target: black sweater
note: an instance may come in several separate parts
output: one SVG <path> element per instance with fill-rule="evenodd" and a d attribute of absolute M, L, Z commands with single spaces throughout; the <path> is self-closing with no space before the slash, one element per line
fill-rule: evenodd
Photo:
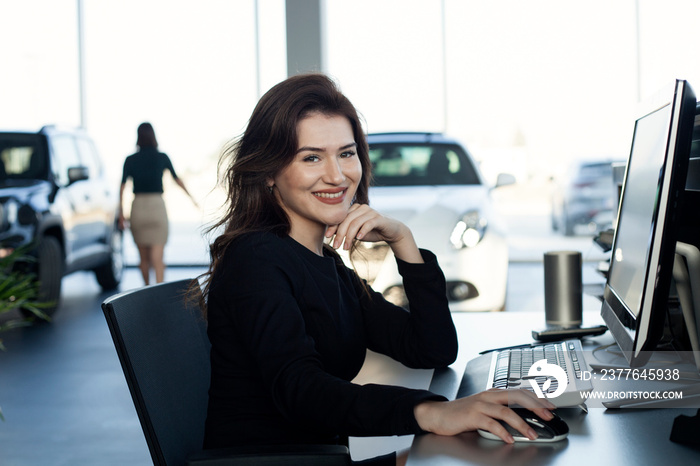
<path fill-rule="evenodd" d="M 205 439 L 205 449 L 245 444 L 333 443 L 346 436 L 404 435 L 422 433 L 413 414 L 414 405 L 424 400 L 443 398 L 427 391 L 372 384 L 362 386 L 351 383 L 363 364 L 367 348 L 387 355 L 410 367 L 419 368 L 444 367 L 453 362 L 457 352 L 457 337 L 447 303 L 444 277 L 433 253 L 421 250 L 425 264 L 411 264 L 398 260 L 399 271 L 403 277 L 411 312 L 395 306 L 370 289 L 330 250 L 321 258 L 291 238 L 262 233 L 243 236 L 230 245 L 212 280 L 208 301 L 208 332 L 212 347 L 211 355 L 212 371 Z"/>

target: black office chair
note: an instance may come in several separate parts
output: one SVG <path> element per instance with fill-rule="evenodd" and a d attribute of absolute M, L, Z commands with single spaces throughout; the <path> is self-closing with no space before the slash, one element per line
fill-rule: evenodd
<path fill-rule="evenodd" d="M 108 298 L 102 306 L 146 440 L 154 465 L 178 466 L 183 465 L 334 465 L 343 466 L 351 464 L 348 447 L 336 445 L 274 446 L 256 446 L 214 450 L 202 450 L 210 378 L 209 343 L 206 331 L 206 323 L 197 306 L 186 299 L 185 295 L 192 280 L 186 279 L 125 292 Z"/>

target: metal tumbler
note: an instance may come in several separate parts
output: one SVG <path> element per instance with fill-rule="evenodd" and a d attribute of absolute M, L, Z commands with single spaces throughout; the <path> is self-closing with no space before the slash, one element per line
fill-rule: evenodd
<path fill-rule="evenodd" d="M 545 317 L 547 325 L 552 326 L 571 327 L 580 326 L 582 322 L 582 254 L 578 251 L 551 251 L 544 254 Z"/>

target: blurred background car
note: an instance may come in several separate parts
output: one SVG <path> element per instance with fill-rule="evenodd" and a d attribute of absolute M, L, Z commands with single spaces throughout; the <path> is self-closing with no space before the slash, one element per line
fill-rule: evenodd
<path fill-rule="evenodd" d="M 613 165 L 626 165 L 625 159 L 600 159 L 578 160 L 570 165 L 565 175 L 559 179 L 554 179 L 554 188 L 552 194 L 551 227 L 555 231 L 560 231 L 566 236 L 572 236 L 579 232 L 587 234 L 596 234 L 611 227 L 616 214 L 618 196 L 616 187 L 613 177 Z"/>
<path fill-rule="evenodd" d="M 40 301 L 51 304 L 43 310 L 50 316 L 60 304 L 62 278 L 66 275 L 81 270 L 93 271 L 99 285 L 105 292 L 117 289 L 121 281 L 123 269 L 123 233 L 117 226 L 118 191 L 109 182 L 93 140 L 84 130 L 77 128 L 64 128 L 51 125 L 36 131 L 0 131 L 0 255 L 5 256 L 19 248 L 27 248 L 35 260 L 27 264 L 15 264 L 15 268 L 26 269 L 38 280 Z"/>
<path fill-rule="evenodd" d="M 404 222 L 412 231 L 418 245 L 435 253 L 446 277 L 448 297 L 451 311 L 499 311 L 505 308 L 508 267 L 508 249 L 505 223 L 495 210 L 491 200 L 491 187 L 487 186 L 477 166 L 465 147 L 455 140 L 439 133 L 383 133 L 368 135 L 374 179 L 370 192 L 370 205 L 383 214 Z M 407 301 L 395 261 L 389 247 L 384 243 L 363 243 L 352 262 L 358 273 L 369 281 L 373 288 L 398 305 L 407 306 Z M 501 173 L 495 186 L 501 186 L 515 183 L 515 177 Z"/>

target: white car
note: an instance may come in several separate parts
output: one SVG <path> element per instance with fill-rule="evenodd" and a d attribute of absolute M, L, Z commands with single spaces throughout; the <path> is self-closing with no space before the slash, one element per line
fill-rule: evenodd
<path fill-rule="evenodd" d="M 492 207 L 489 187 L 485 183 L 476 165 L 464 147 L 456 141 L 437 133 L 384 133 L 368 135 L 373 172 L 373 183 L 370 189 L 370 205 L 381 213 L 404 222 L 412 231 L 419 246 L 435 253 L 447 279 L 447 292 L 451 311 L 502 311 L 505 307 L 508 266 L 508 249 L 505 226 Z M 352 263 L 358 273 L 369 281 L 373 288 L 395 303 L 403 306 L 407 304 L 400 276 L 390 250 L 386 244 L 363 243 Z M 514 183 L 515 179 L 510 175 L 501 174 L 496 186 Z"/>

